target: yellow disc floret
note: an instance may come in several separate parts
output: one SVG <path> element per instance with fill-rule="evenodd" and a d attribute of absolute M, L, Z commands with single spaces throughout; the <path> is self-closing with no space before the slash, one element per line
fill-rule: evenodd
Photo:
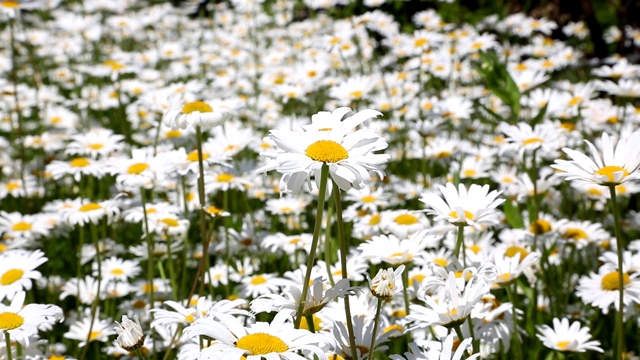
<path fill-rule="evenodd" d="M 349 155 L 346 149 L 341 145 L 333 141 L 329 140 L 320 140 L 308 146 L 305 152 L 307 156 L 316 161 L 327 163 L 335 163 L 348 158 Z"/>
<path fill-rule="evenodd" d="M 619 271 L 613 271 L 603 276 L 601 281 L 601 285 L 604 290 L 615 291 L 619 290 Z M 626 272 L 623 276 L 623 287 L 630 283 L 630 277 Z"/>
<path fill-rule="evenodd" d="M 213 111 L 212 107 L 204 102 L 200 101 L 195 101 L 193 102 L 189 102 L 184 105 L 182 109 L 182 113 L 187 114 L 189 114 L 195 112 L 205 113 L 208 112 L 213 112 Z"/>
<path fill-rule="evenodd" d="M 149 168 L 149 165 L 145 163 L 136 163 L 128 167 L 127 172 L 130 174 L 140 174 L 144 171 Z"/>
<path fill-rule="evenodd" d="M 24 322 L 24 318 L 18 314 L 10 312 L 0 313 L 0 330 L 12 330 L 17 328 L 21 326 Z"/>
<path fill-rule="evenodd" d="M 623 178 L 629 175 L 628 171 L 622 167 L 614 165 L 609 165 L 611 166 L 606 166 L 598 170 L 593 174 L 595 175 L 599 175 L 606 176 L 611 184 L 616 182 L 614 174 L 620 172 L 622 172 L 623 176 L 622 175 Z"/>
<path fill-rule="evenodd" d="M 24 273 L 25 272 L 21 269 L 14 269 L 16 268 L 6 271 L 0 278 L 0 284 L 6 286 L 12 284 L 17 281 L 21 279 Z"/>
<path fill-rule="evenodd" d="M 239 339 L 236 344 L 238 348 L 249 351 L 251 355 L 264 355 L 272 353 L 281 353 L 288 350 L 288 346 L 278 337 L 264 333 L 256 333 L 252 334 L 249 334 Z"/>

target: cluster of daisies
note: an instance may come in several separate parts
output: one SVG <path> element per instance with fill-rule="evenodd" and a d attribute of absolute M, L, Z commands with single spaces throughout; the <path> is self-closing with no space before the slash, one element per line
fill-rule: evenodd
<path fill-rule="evenodd" d="M 434 10 L 419 11 L 407 25 L 377 8 L 385 1 L 363 1 L 368 11 L 341 19 L 331 18 L 331 7 L 348 5 L 345 1 L 230 0 L 204 5 L 188 1 L 181 6 L 123 1 L 0 1 L 0 287 L 0 358 L 5 359 L 332 359 L 411 359 L 541 358 L 579 351 L 586 357 L 639 358 L 640 344 L 635 337 L 640 327 L 640 201 L 640 67 L 617 55 L 594 63 L 583 56 L 589 31 L 583 23 L 561 24 L 516 13 L 505 17 L 491 16 L 476 24 L 449 24 Z M 609 44 L 640 48 L 640 29 L 608 29 L 604 37 Z M 566 42 L 550 37 L 553 31 L 564 32 Z"/>

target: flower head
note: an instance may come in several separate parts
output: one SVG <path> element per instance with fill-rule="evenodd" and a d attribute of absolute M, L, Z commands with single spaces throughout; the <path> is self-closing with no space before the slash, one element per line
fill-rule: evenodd
<path fill-rule="evenodd" d="M 297 194 L 305 183 L 310 191 L 312 177 L 319 183 L 322 165 L 328 166 L 331 178 L 342 190 L 359 189 L 364 188 L 369 177 L 369 171 L 376 173 L 381 177 L 385 174 L 377 167 L 389 161 L 390 155 L 373 153 L 387 147 L 386 141 L 373 131 L 361 129 L 354 131 L 357 126 L 369 119 L 379 116 L 380 112 L 371 109 L 363 110 L 351 115 L 351 108 L 342 107 L 330 112 L 323 111 L 312 116 L 312 123 L 301 127 L 298 131 L 282 130 L 271 130 L 269 136 L 277 146 L 277 151 L 261 153 L 271 159 L 267 164 L 256 170 L 258 173 L 275 170 L 283 174 L 281 181 L 281 190 Z"/>
<path fill-rule="evenodd" d="M 611 185 L 618 185 L 633 179 L 638 179 L 640 176 L 637 170 L 640 166 L 640 129 L 627 136 L 623 136 L 617 143 L 607 133 L 603 133 L 599 149 L 589 141 L 585 140 L 591 152 L 591 157 L 573 149 L 563 148 L 564 152 L 572 158 L 572 160 L 555 160 L 554 168 L 561 171 L 558 175 L 570 180 L 593 183 L 606 186 Z"/>
<path fill-rule="evenodd" d="M 591 338 L 588 327 L 582 327 L 578 321 L 574 322 L 569 325 L 569 321 L 566 317 L 561 320 L 553 318 L 553 328 L 547 325 L 537 326 L 538 333 L 537 337 L 542 341 L 544 346 L 548 348 L 563 352 L 584 352 L 588 350 L 603 352 L 599 341 L 589 341 Z"/>
<path fill-rule="evenodd" d="M 136 317 L 135 321 L 130 320 L 125 314 L 122 318 L 122 323 L 113 328 L 118 334 L 116 342 L 119 346 L 128 351 L 134 351 L 141 348 L 144 342 L 145 336 L 139 321 Z"/>
<path fill-rule="evenodd" d="M 387 269 L 380 269 L 375 277 L 369 280 L 369 286 L 373 295 L 381 299 L 388 300 L 392 298 L 398 291 L 402 290 L 402 283 L 399 279 L 405 268 L 405 265 L 401 265 L 394 271 L 391 267 Z"/>
<path fill-rule="evenodd" d="M 453 183 L 447 183 L 446 186 L 439 186 L 439 189 L 445 199 L 434 193 L 424 193 L 420 199 L 424 203 L 428 206 L 426 213 L 436 215 L 435 220 L 446 220 L 455 225 L 469 226 L 478 223 L 494 224 L 499 222 L 498 216 L 499 212 L 496 208 L 506 200 L 496 198 L 501 194 L 496 190 L 489 192 L 489 185 L 481 186 L 473 183 L 468 190 L 464 184 L 459 184 L 457 189 Z"/>

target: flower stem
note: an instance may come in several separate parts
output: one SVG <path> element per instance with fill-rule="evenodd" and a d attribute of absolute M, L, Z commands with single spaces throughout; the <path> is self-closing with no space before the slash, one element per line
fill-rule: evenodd
<path fill-rule="evenodd" d="M 140 350 L 141 349 L 136 349 L 136 353 L 138 357 L 139 360 L 143 360 L 144 358 Z"/>
<path fill-rule="evenodd" d="M 408 288 L 409 284 L 408 277 L 408 270 L 402 272 L 401 277 L 403 284 L 403 295 L 405 306 L 405 316 L 406 316 L 410 314 L 410 303 L 408 295 Z"/>
<path fill-rule="evenodd" d="M 146 235 L 145 236 L 147 243 L 147 250 L 148 254 L 147 265 L 147 281 L 149 285 L 149 302 L 151 307 L 153 307 L 155 299 L 154 298 L 155 294 L 154 293 L 153 281 L 154 275 L 153 246 L 154 248 L 153 240 L 149 230 L 149 224 L 146 206 L 147 203 L 145 190 L 142 186 L 140 189 L 142 207 L 143 211 L 144 230 Z"/>
<path fill-rule="evenodd" d="M 454 251 L 454 256 L 458 259 L 464 240 L 464 225 L 458 225 L 457 239 Z"/>
<path fill-rule="evenodd" d="M 322 227 L 322 221 L 329 171 L 328 165 L 323 165 L 321 169 L 319 193 L 318 198 L 318 204 L 311 247 L 309 253 L 306 272 L 303 282 L 302 294 L 299 302 L 294 325 L 296 329 L 300 329 L 300 325 L 303 315 L 306 298 L 308 291 L 311 274 L 315 259 L 315 255 L 317 248 Z"/>
<path fill-rule="evenodd" d="M 379 323 L 379 319 L 382 305 L 382 299 L 378 298 L 377 306 L 374 321 L 374 326 L 370 344 L 369 349 L 369 354 L 368 359 L 371 360 L 373 359 L 374 347 Z"/>
<path fill-rule="evenodd" d="M 347 265 L 347 261 L 346 259 L 348 251 L 345 237 L 344 224 L 342 214 L 341 194 L 338 186 L 334 181 L 333 188 L 333 193 L 335 201 L 336 221 L 338 229 L 338 237 L 340 245 L 341 271 L 343 278 L 348 278 Z M 347 294 L 344 298 L 345 307 L 346 323 L 349 336 L 350 348 L 352 352 L 352 359 L 358 359 L 354 332 L 350 308 L 349 295 Z"/>
<path fill-rule="evenodd" d="M 10 335 L 8 331 L 4 331 L 6 347 L 7 358 L 8 360 L 12 360 L 12 355 L 11 344 Z"/>
<path fill-rule="evenodd" d="M 623 318 L 624 304 L 624 281 L 623 260 L 624 242 L 622 238 L 622 233 L 620 227 L 620 221 L 619 217 L 616 193 L 615 184 L 608 185 L 610 192 L 610 207 L 613 214 L 615 234 L 617 243 L 618 266 L 619 284 L 618 282 L 619 294 L 619 308 L 616 314 L 616 322 L 617 344 L 615 353 L 617 359 L 622 359 L 624 350 L 624 322 Z"/>
<path fill-rule="evenodd" d="M 190 301 L 191 298 L 195 293 L 200 278 L 204 283 L 204 268 L 206 260 L 208 256 L 209 237 L 207 233 L 207 229 L 205 205 L 204 173 L 204 171 L 202 144 L 202 131 L 199 125 L 195 127 L 196 131 L 196 138 L 198 158 L 199 177 L 197 182 L 200 207 L 200 228 L 202 239 L 203 250 L 202 251 L 202 255 L 192 287 L 186 301 Z"/>

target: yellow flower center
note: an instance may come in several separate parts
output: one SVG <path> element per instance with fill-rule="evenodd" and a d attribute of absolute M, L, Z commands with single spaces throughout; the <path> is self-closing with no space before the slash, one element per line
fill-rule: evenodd
<path fill-rule="evenodd" d="M 427 42 L 428 41 L 424 38 L 419 38 L 415 40 L 414 45 L 416 47 L 420 47 L 426 44 Z"/>
<path fill-rule="evenodd" d="M 81 212 L 87 212 L 102 209 L 102 207 L 100 204 L 94 203 L 89 203 L 82 205 L 78 210 Z"/>
<path fill-rule="evenodd" d="M 223 213 L 223 210 L 213 205 L 207 207 L 206 211 L 213 215 L 219 215 Z"/>
<path fill-rule="evenodd" d="M 612 183 L 616 182 L 615 179 L 614 174 L 618 172 L 622 172 L 623 176 L 623 178 L 629 175 L 629 172 L 625 169 L 619 166 L 613 165 L 609 165 L 611 166 L 606 166 L 598 170 L 593 174 L 596 175 L 600 175 L 605 176 L 610 180 L 608 181 Z"/>
<path fill-rule="evenodd" d="M 320 140 L 308 146 L 305 152 L 307 156 L 316 161 L 327 163 L 335 163 L 348 158 L 349 155 L 346 149 L 341 145 L 333 141 L 329 140 Z"/>
<path fill-rule="evenodd" d="M 364 203 L 371 203 L 375 202 L 376 198 L 375 196 L 370 195 L 366 195 L 361 198 L 361 201 Z"/>
<path fill-rule="evenodd" d="M 361 98 L 363 94 L 363 91 L 357 90 L 352 92 L 351 91 L 350 95 L 352 98 L 357 99 Z"/>
<path fill-rule="evenodd" d="M 112 275 L 123 275 L 125 273 L 123 269 L 119 268 L 115 268 L 110 271 Z"/>
<path fill-rule="evenodd" d="M 319 331 L 321 328 L 321 319 L 319 318 L 314 314 L 312 314 L 313 322 L 315 331 Z M 309 330 L 308 323 L 305 315 L 301 320 L 300 328 L 303 329 Z"/>
<path fill-rule="evenodd" d="M 419 222 L 418 218 L 410 214 L 402 214 L 398 216 L 394 219 L 394 223 L 401 225 L 411 225 L 415 224 Z"/>
<path fill-rule="evenodd" d="M 187 114 L 189 114 L 193 112 L 198 112 L 202 113 L 213 112 L 213 111 L 212 107 L 204 102 L 200 101 L 195 101 L 193 102 L 189 102 L 184 105 L 182 109 L 182 113 Z"/>
<path fill-rule="evenodd" d="M 99 143 L 91 143 L 93 144 L 88 144 L 88 147 L 93 150 L 99 150 L 103 148 L 104 146 L 103 144 Z"/>
<path fill-rule="evenodd" d="M 94 340 L 96 339 L 102 334 L 101 331 L 92 331 L 89 335 L 89 340 Z"/>
<path fill-rule="evenodd" d="M 14 190 L 20 189 L 21 187 L 20 183 L 19 183 L 15 181 L 9 181 L 6 185 L 6 189 L 10 192 Z"/>
<path fill-rule="evenodd" d="M 64 356 L 56 355 L 52 355 L 48 357 L 47 360 L 65 360 L 65 357 Z"/>
<path fill-rule="evenodd" d="M 24 273 L 24 271 L 20 269 L 11 269 L 7 271 L 0 278 L 0 284 L 6 286 L 12 284 L 17 281 L 21 279 Z"/>
<path fill-rule="evenodd" d="M 75 159 L 70 162 L 70 166 L 73 167 L 85 167 L 91 164 L 89 160 L 85 158 L 80 157 Z"/>
<path fill-rule="evenodd" d="M 505 252 L 505 256 L 508 257 L 514 257 L 517 255 L 515 254 L 520 254 L 520 258 L 519 262 L 522 262 L 525 257 L 529 254 L 527 250 L 521 247 L 517 246 L 509 246 Z"/>
<path fill-rule="evenodd" d="M 432 261 L 437 265 L 438 265 L 442 267 L 446 267 L 448 262 L 447 263 L 447 259 L 443 258 L 437 258 Z"/>
<path fill-rule="evenodd" d="M 620 271 L 613 271 L 603 276 L 601 281 L 601 285 L 604 290 L 615 291 L 619 290 L 619 277 Z M 630 283 L 630 278 L 628 274 L 624 272 L 623 277 L 623 287 Z"/>
<path fill-rule="evenodd" d="M 221 173 L 223 174 L 219 174 L 216 179 L 219 182 L 229 182 L 234 179 L 234 176 L 232 174 L 226 173 Z"/>
<path fill-rule="evenodd" d="M 182 136 L 182 132 L 178 130 L 169 130 L 165 135 L 166 138 L 169 139 L 174 138 L 178 138 Z"/>
<path fill-rule="evenodd" d="M 12 330 L 17 328 L 21 326 L 24 322 L 24 318 L 16 313 L 9 312 L 0 313 L 0 329 L 7 331 L 8 330 Z"/>
<path fill-rule="evenodd" d="M 249 334 L 239 339 L 236 344 L 238 348 L 249 351 L 251 355 L 264 355 L 272 353 L 281 353 L 287 351 L 289 348 L 281 339 L 272 335 L 264 333 L 255 333 L 253 334 Z"/>
<path fill-rule="evenodd" d="M 145 163 L 136 163 L 128 167 L 127 172 L 130 174 L 139 174 L 149 168 L 149 165 Z"/>
<path fill-rule="evenodd" d="M 107 60 L 103 62 L 102 65 L 109 67 L 114 71 L 120 70 L 124 68 L 124 65 L 114 60 Z"/>
<path fill-rule="evenodd" d="M 187 321 L 189 323 L 193 323 L 195 320 L 194 316 L 192 315 L 194 314 L 189 314 L 189 315 L 185 317 L 185 321 Z"/>
<path fill-rule="evenodd" d="M 373 214 L 369 220 L 369 225 L 378 225 L 380 223 L 381 215 L 379 214 Z"/>
<path fill-rule="evenodd" d="M 556 345 L 557 347 L 562 350 L 566 350 L 566 348 L 570 343 L 571 345 L 571 341 L 560 341 L 556 343 Z"/>
<path fill-rule="evenodd" d="M 530 232 L 534 233 L 535 234 L 540 235 L 548 232 L 551 231 L 551 224 L 547 221 L 543 219 L 537 219 L 535 222 L 530 225 Z"/>
<path fill-rule="evenodd" d="M 7 8 L 18 8 L 20 4 L 18 1 L 2 1 L 1 3 L 0 1 L 1 6 Z"/>
<path fill-rule="evenodd" d="M 193 150 L 187 155 L 187 159 L 192 162 L 197 162 L 199 158 L 197 150 Z M 210 157 L 209 153 L 205 152 L 203 152 L 202 157 L 203 160 L 206 160 Z"/>
<path fill-rule="evenodd" d="M 512 277 L 511 273 L 502 273 L 504 274 L 499 274 L 498 277 L 499 282 L 509 282 L 512 278 Z"/>
<path fill-rule="evenodd" d="M 264 276 L 260 275 L 253 277 L 251 281 L 251 284 L 256 285 L 262 284 L 266 282 L 266 278 Z"/>
<path fill-rule="evenodd" d="M 465 218 L 470 220 L 473 219 L 474 215 L 474 214 L 466 210 L 464 210 L 464 214 Z M 458 216 L 457 211 L 454 211 L 449 214 L 450 217 L 458 219 Z"/>
<path fill-rule="evenodd" d="M 463 175 L 466 177 L 471 177 L 476 175 L 477 174 L 477 170 L 473 169 L 467 169 L 463 171 Z"/>
<path fill-rule="evenodd" d="M 179 225 L 179 223 L 176 219 L 170 218 L 164 218 L 160 220 L 163 223 L 169 226 L 170 227 L 175 227 Z"/>
<path fill-rule="evenodd" d="M 542 143 L 543 141 L 543 139 L 538 137 L 532 137 L 534 138 L 529 138 L 524 140 L 523 143 L 523 145 L 528 145 L 536 143 Z"/>
<path fill-rule="evenodd" d="M 576 228 L 569 228 L 571 229 L 567 229 L 563 235 L 562 234 L 563 238 L 568 239 L 576 240 L 587 239 L 588 237 L 587 233 L 584 231 L 580 229 Z"/>
<path fill-rule="evenodd" d="M 28 231 L 32 229 L 32 225 L 30 223 L 22 221 L 16 223 L 12 226 L 12 230 L 17 231 Z"/>

